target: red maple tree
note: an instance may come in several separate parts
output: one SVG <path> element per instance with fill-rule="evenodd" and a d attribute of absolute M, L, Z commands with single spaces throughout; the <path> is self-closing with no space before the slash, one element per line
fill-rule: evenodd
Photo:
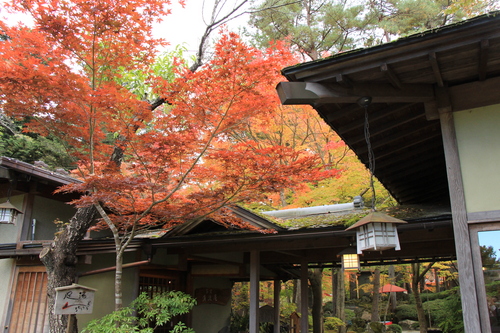
<path fill-rule="evenodd" d="M 157 227 L 167 228 L 183 222 L 216 214 L 227 204 L 257 200 L 264 195 L 323 177 L 317 155 L 278 145 L 264 147 L 251 140 L 234 140 L 230 133 L 244 129 L 250 118 L 266 121 L 279 102 L 273 88 L 279 80 L 279 71 L 291 57 L 283 45 L 276 45 L 263 52 L 247 46 L 234 34 L 223 34 L 216 46 L 212 60 L 193 73 L 178 62 L 173 82 L 154 75 L 151 69 L 156 53 L 156 47 L 164 42 L 152 37 L 152 23 L 167 14 L 167 0 L 97 1 L 46 1 L 42 0 L 22 1 L 12 0 L 11 8 L 31 14 L 35 23 L 29 27 L 22 24 L 12 27 L 0 21 L 0 28 L 6 38 L 0 45 L 0 87 L 3 111 L 13 117 L 32 119 L 27 128 L 34 132 L 59 136 L 79 166 L 75 173 L 83 182 L 64 187 L 60 191 L 78 191 L 83 195 L 73 203 L 80 209 L 56 242 L 41 255 L 49 271 L 50 288 L 69 283 L 60 276 L 70 275 L 57 258 L 57 249 L 83 237 L 94 215 L 89 209 L 97 209 L 102 222 L 114 232 L 117 255 L 116 284 L 117 294 L 121 294 L 121 269 L 123 252 L 132 238 L 141 230 Z M 123 82 L 123 74 L 132 71 L 145 72 L 152 96 L 136 96 Z M 121 307 L 121 297 L 116 298 L 116 308 Z M 234 219 L 228 219 L 229 223 L 239 223 Z"/>

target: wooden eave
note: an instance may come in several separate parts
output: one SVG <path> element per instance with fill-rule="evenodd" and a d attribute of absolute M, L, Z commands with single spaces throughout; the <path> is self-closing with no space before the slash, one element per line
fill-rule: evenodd
<path fill-rule="evenodd" d="M 59 186 L 78 182 L 80 181 L 69 176 L 65 175 L 55 172 L 24 162 L 15 159 L 1 156 L 0 159 L 0 166 L 7 168 L 15 172 L 25 174 L 29 176 L 34 177 L 45 183 L 50 183 Z"/>
<path fill-rule="evenodd" d="M 151 249 L 165 248 L 169 254 L 178 254 L 194 263 L 215 263 L 207 254 L 240 252 L 248 254 L 249 250 L 259 250 L 261 254 L 261 264 L 275 272 L 280 272 L 282 278 L 287 279 L 293 272 L 294 268 L 306 257 L 310 266 L 319 266 L 340 265 L 339 253 L 349 246 L 355 236 L 355 231 L 340 226 L 314 229 L 304 229 L 289 231 L 283 230 L 273 234 L 266 234 L 255 232 L 231 233 L 212 235 L 190 235 L 167 238 L 143 239 L 135 239 L 126 251 L 144 251 L 144 253 L 154 253 Z M 450 260 L 455 259 L 455 245 L 450 214 L 409 221 L 405 224 L 398 225 L 398 229 L 401 246 L 401 251 L 387 250 L 382 252 L 366 252 L 361 258 L 363 265 L 381 265 L 385 264 Z M 43 242 L 24 242 L 23 248 L 15 248 L 15 244 L 9 247 L 7 243 L 0 251 L 0 258 L 19 258 L 28 257 L 37 258 L 42 248 Z M 115 247 L 112 238 L 101 240 L 84 240 L 80 243 L 77 254 L 81 256 L 88 255 L 100 255 L 104 253 L 115 253 Z M 245 275 L 237 275 L 236 279 L 245 279 Z M 248 262 L 247 257 L 243 264 Z"/>
<path fill-rule="evenodd" d="M 279 84 L 277 90 L 283 104 L 308 104 L 313 106 L 324 120 L 346 143 L 358 156 L 363 163 L 368 166 L 367 144 L 364 139 L 365 109 L 356 103 L 360 97 L 370 96 L 373 102 L 368 106 L 370 139 L 375 158 L 375 175 L 400 204 L 449 203 L 449 194 L 439 116 L 442 112 L 458 111 L 500 103 L 500 95 L 497 91 L 500 84 L 500 12 L 495 12 L 452 25 L 400 39 L 394 42 L 370 48 L 351 51 L 320 60 L 285 68 L 281 71 L 288 81 Z"/>

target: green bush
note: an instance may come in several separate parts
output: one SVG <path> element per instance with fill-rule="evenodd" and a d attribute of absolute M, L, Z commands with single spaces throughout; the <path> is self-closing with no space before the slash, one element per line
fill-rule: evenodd
<path fill-rule="evenodd" d="M 396 307 L 395 316 L 398 321 L 401 321 L 407 319 L 414 320 L 418 320 L 418 317 L 415 304 L 401 304 Z"/>
<path fill-rule="evenodd" d="M 443 305 L 443 309 L 439 313 L 436 319 L 441 330 L 445 333 L 464 333 L 464 328 L 462 312 L 461 301 L 458 287 L 457 289 L 456 287 L 451 294 L 444 300 Z"/>
<path fill-rule="evenodd" d="M 379 322 L 371 322 L 369 325 L 371 329 L 374 333 L 381 333 L 385 332 L 385 325 Z"/>
<path fill-rule="evenodd" d="M 156 295 L 151 298 L 145 293 L 143 293 L 127 307 L 121 309 L 99 319 L 94 320 L 89 323 L 82 333 L 130 333 L 134 332 L 145 333 L 153 333 L 155 328 L 164 324 L 172 320 L 175 316 L 188 313 L 197 302 L 191 296 L 178 291 L 172 291 Z M 195 333 L 191 328 L 186 327 L 184 323 L 179 322 L 171 332 L 174 333 Z"/>
<path fill-rule="evenodd" d="M 230 325 L 230 332 L 237 332 L 244 331 L 248 330 L 249 326 L 249 315 L 247 314 L 243 315 L 239 315 L 239 314 L 233 312 L 232 314 L 231 312 Z"/>
<path fill-rule="evenodd" d="M 337 331 L 340 327 L 345 326 L 345 323 L 340 319 L 336 317 L 325 317 L 325 319 L 324 326 L 325 330 L 332 330 Z"/>
<path fill-rule="evenodd" d="M 392 324 L 387 326 L 386 332 L 395 333 L 402 333 L 402 327 L 400 325 L 394 324 Z"/>

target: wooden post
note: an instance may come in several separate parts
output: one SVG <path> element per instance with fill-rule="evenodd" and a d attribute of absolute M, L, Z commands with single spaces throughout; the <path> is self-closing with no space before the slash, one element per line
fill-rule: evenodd
<path fill-rule="evenodd" d="M 307 333 L 309 328 L 308 321 L 308 264 L 307 259 L 303 258 L 301 262 L 301 278 L 300 282 L 301 300 L 300 308 L 301 316 L 301 333 Z"/>
<path fill-rule="evenodd" d="M 447 170 L 452 212 L 453 226 L 457 258 L 458 260 L 460 289 L 463 312 L 464 326 L 466 333 L 478 333 L 483 332 L 481 328 L 478 301 L 474 274 L 470 274 L 474 271 L 466 209 L 465 206 L 465 198 L 461 172 L 458 148 L 452 110 L 445 104 L 440 110 L 439 106 L 441 126 Z M 437 91 L 437 95 L 445 94 L 447 92 Z"/>
<path fill-rule="evenodd" d="M 68 317 L 67 324 L 67 328 L 66 333 L 71 333 L 73 332 L 73 328 L 74 324 L 75 315 L 69 314 Z"/>
<path fill-rule="evenodd" d="M 250 253 L 250 294 L 249 325 L 249 333 L 259 333 L 259 297 L 260 263 L 260 252 L 257 250 L 252 250 Z"/>
<path fill-rule="evenodd" d="M 281 280 L 275 278 L 274 283 L 274 291 L 273 289 L 274 297 L 274 303 L 273 301 L 274 309 L 274 333 L 280 333 L 280 298 L 281 284 Z"/>

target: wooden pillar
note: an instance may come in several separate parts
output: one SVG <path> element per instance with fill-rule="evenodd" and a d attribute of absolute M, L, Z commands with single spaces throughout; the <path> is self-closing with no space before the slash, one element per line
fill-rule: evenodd
<path fill-rule="evenodd" d="M 260 252 L 257 250 L 252 250 L 250 253 L 250 298 L 249 321 L 249 333 L 259 333 L 259 293 L 260 271 Z"/>
<path fill-rule="evenodd" d="M 308 263 L 306 259 L 302 259 L 301 266 L 301 278 L 300 282 L 301 300 L 300 306 L 301 320 L 300 325 L 301 329 L 301 333 L 307 333 L 309 328 L 308 321 L 308 281 Z"/>
<path fill-rule="evenodd" d="M 459 271 L 459 278 L 465 333 L 476 333 L 483 332 L 481 328 L 477 293 L 474 274 L 471 274 L 474 270 L 466 208 L 464 191 L 461 172 L 458 148 L 454 123 L 453 114 L 451 107 L 447 100 L 448 97 L 445 88 L 437 88 L 436 93 L 439 102 L 438 109 L 440 113 L 441 128 L 445 154 L 451 203 L 454 235 Z"/>
<path fill-rule="evenodd" d="M 275 278 L 274 283 L 274 291 L 273 289 L 274 297 L 274 303 L 273 301 L 274 309 L 274 333 L 280 333 L 280 298 L 281 284 L 281 280 Z"/>

